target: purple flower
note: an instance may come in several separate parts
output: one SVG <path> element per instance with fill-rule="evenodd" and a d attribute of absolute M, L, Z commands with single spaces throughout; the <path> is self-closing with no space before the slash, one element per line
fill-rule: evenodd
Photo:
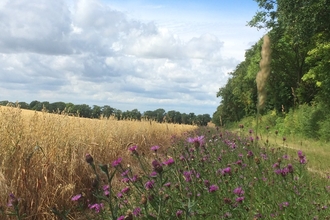
<path fill-rule="evenodd" d="M 196 147 L 199 146 L 203 146 L 205 143 L 204 136 L 199 136 L 192 138 L 190 137 L 186 140 L 190 143 L 194 143 Z"/>
<path fill-rule="evenodd" d="M 138 180 L 138 176 L 136 175 L 135 175 L 129 180 L 132 182 L 136 182 Z"/>
<path fill-rule="evenodd" d="M 184 171 L 183 174 L 184 178 L 185 176 L 185 181 L 188 182 L 192 181 L 191 180 L 191 178 L 192 172 L 190 171 Z"/>
<path fill-rule="evenodd" d="M 136 145 L 132 146 L 127 149 L 133 153 L 136 153 L 137 147 Z"/>
<path fill-rule="evenodd" d="M 152 163 L 152 165 L 154 168 L 154 169 L 157 173 L 161 173 L 163 170 L 162 165 L 156 160 L 155 159 Z"/>
<path fill-rule="evenodd" d="M 148 189 L 152 189 L 154 186 L 155 181 L 153 180 L 149 180 L 151 181 L 147 181 L 145 184 L 145 188 Z"/>
<path fill-rule="evenodd" d="M 122 173 L 121 174 L 122 177 L 124 177 L 128 175 L 129 171 L 129 169 L 128 169 Z"/>
<path fill-rule="evenodd" d="M 125 218 L 125 216 L 121 216 L 116 219 L 118 220 L 124 220 Z"/>
<path fill-rule="evenodd" d="M 231 173 L 231 167 L 227 167 L 225 168 L 221 171 L 222 175 L 226 175 L 226 174 L 230 175 Z"/>
<path fill-rule="evenodd" d="M 236 200 L 236 202 L 242 202 L 244 199 L 244 197 L 237 197 Z"/>
<path fill-rule="evenodd" d="M 118 159 L 112 162 L 112 166 L 115 167 L 116 167 L 121 164 L 122 158 L 118 158 Z"/>
<path fill-rule="evenodd" d="M 246 192 L 243 191 L 241 187 L 239 187 L 233 190 L 234 195 L 235 194 L 239 196 L 245 195 L 243 194 Z"/>
<path fill-rule="evenodd" d="M 158 173 L 156 171 L 152 171 L 150 174 L 150 177 L 157 177 Z"/>
<path fill-rule="evenodd" d="M 117 192 L 117 197 L 120 198 L 124 197 L 123 196 L 123 195 L 120 191 L 118 194 Z"/>
<path fill-rule="evenodd" d="M 220 188 L 216 185 L 211 185 L 208 190 L 210 192 L 214 192 L 218 190 Z"/>
<path fill-rule="evenodd" d="M 129 187 L 125 187 L 125 188 L 121 190 L 122 193 L 127 194 L 130 190 L 130 188 Z"/>
<path fill-rule="evenodd" d="M 136 217 L 140 216 L 141 212 L 141 208 L 139 207 L 135 208 L 133 211 L 133 215 Z"/>
<path fill-rule="evenodd" d="M 104 185 L 102 188 L 104 191 L 109 190 L 110 186 L 108 185 Z"/>
<path fill-rule="evenodd" d="M 182 216 L 183 212 L 182 210 L 178 210 L 176 213 L 176 217 L 180 218 Z"/>
<path fill-rule="evenodd" d="M 154 146 L 153 146 L 150 148 L 151 150 L 156 152 L 160 147 L 161 146 L 156 146 L 158 145 Z"/>
<path fill-rule="evenodd" d="M 288 202 L 284 202 L 280 204 L 279 205 L 280 210 L 283 210 L 284 208 L 289 206 L 289 203 Z"/>
<path fill-rule="evenodd" d="M 96 204 L 90 205 L 87 206 L 92 210 L 95 209 L 93 210 L 97 213 L 101 212 L 99 211 L 102 210 L 104 206 L 103 203 L 98 204 L 97 202 Z"/>
<path fill-rule="evenodd" d="M 307 161 L 301 150 L 298 151 L 299 162 L 302 164 L 306 164 L 307 162 Z"/>
<path fill-rule="evenodd" d="M 16 197 L 13 193 L 10 193 L 9 196 L 8 208 L 9 207 L 15 206 L 14 207 L 18 205 L 18 203 L 19 199 L 17 198 Z"/>
<path fill-rule="evenodd" d="M 83 196 L 80 194 L 76 194 L 78 195 L 73 196 L 71 200 L 73 201 L 77 201 Z"/>
<path fill-rule="evenodd" d="M 167 183 L 165 183 L 164 186 L 169 187 L 171 186 L 171 183 L 169 182 Z"/>
<path fill-rule="evenodd" d="M 104 193 L 105 196 L 109 196 L 110 195 L 110 191 L 109 190 L 105 190 Z"/>
<path fill-rule="evenodd" d="M 164 165 L 168 165 L 169 166 L 173 164 L 174 164 L 174 159 L 173 158 L 169 158 L 167 161 L 163 162 Z"/>
<path fill-rule="evenodd" d="M 289 173 L 293 173 L 293 169 L 294 171 L 292 164 L 288 164 L 287 166 Z"/>
<path fill-rule="evenodd" d="M 126 177 L 121 180 L 121 181 L 125 183 L 129 183 L 130 179 Z"/>

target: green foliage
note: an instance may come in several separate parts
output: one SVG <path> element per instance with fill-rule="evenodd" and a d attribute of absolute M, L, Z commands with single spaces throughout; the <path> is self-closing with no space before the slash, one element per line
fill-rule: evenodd
<path fill-rule="evenodd" d="M 180 138 L 176 137 L 173 140 L 173 147 L 168 149 L 162 149 L 158 146 L 151 146 L 152 155 L 150 159 L 141 153 L 136 145 L 131 146 L 128 150 L 136 162 L 136 166 L 126 166 L 124 162 L 120 157 L 111 163 L 112 169 L 106 164 L 96 165 L 91 155 L 86 154 L 86 161 L 94 174 L 95 180 L 92 188 L 88 187 L 91 193 L 80 193 L 70 198 L 76 205 L 66 217 L 83 215 L 88 219 L 107 219 L 111 220 L 120 219 L 189 219 L 193 220 L 202 219 L 307 219 L 326 219 L 330 216 L 330 212 L 328 208 L 329 180 L 308 172 L 306 164 L 309 159 L 302 151 L 288 152 L 279 148 L 262 147 L 251 137 L 252 131 L 247 134 L 242 126 L 238 133 L 227 132 L 219 134 L 216 130 L 208 131 L 199 130 Z M 116 177 L 119 181 L 113 182 Z M 101 178 L 105 182 L 100 182 Z"/>

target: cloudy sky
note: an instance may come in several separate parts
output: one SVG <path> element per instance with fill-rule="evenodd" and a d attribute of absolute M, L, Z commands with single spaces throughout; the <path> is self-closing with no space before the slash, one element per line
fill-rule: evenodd
<path fill-rule="evenodd" d="M 258 9 L 257 3 L 252 0 L 194 0 L 186 1 L 168 0 L 164 1 L 148 0 L 31 0 L 27 1 L 17 0 L 0 0 L 0 100 L 19 101 L 30 102 L 34 100 L 51 102 L 60 101 L 101 106 L 106 105 L 125 111 L 137 108 L 141 112 L 163 108 L 167 111 L 172 110 L 188 113 L 202 114 L 207 113 L 212 115 L 221 100 L 215 97 L 218 89 L 226 83 L 229 74 L 244 57 L 245 50 L 248 49 L 262 37 L 264 32 L 245 26 Z"/>

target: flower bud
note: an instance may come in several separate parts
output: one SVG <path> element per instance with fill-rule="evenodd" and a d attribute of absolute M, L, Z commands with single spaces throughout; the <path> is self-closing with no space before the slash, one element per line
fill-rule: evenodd
<path fill-rule="evenodd" d="M 87 163 L 90 164 L 94 163 L 93 162 L 93 158 L 90 154 L 86 154 L 85 158 Z"/>

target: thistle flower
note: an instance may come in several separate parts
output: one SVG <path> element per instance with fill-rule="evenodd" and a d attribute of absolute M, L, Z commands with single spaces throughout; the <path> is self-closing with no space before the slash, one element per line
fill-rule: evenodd
<path fill-rule="evenodd" d="M 78 195 L 73 196 L 71 200 L 73 201 L 77 201 L 83 196 L 80 194 L 76 194 Z"/>
<path fill-rule="evenodd" d="M 118 158 L 118 159 L 112 162 L 112 166 L 115 167 L 116 167 L 121 164 L 122 158 Z"/>

